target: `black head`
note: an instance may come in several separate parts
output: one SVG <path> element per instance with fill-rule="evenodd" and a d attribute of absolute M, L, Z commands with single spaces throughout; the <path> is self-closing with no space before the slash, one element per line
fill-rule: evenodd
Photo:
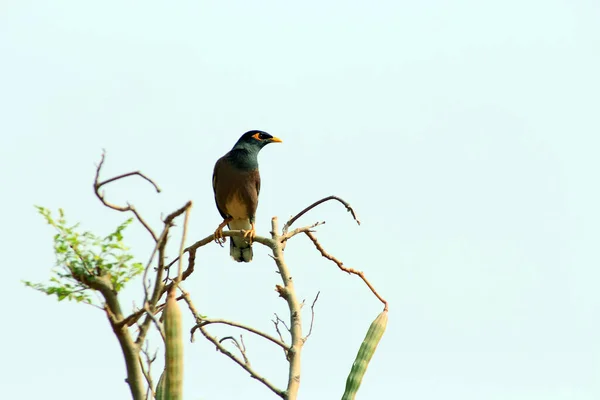
<path fill-rule="evenodd" d="M 270 143 L 281 143 L 282 140 L 267 133 L 263 131 L 257 130 L 251 130 L 242 135 L 233 148 L 234 149 L 245 149 L 253 152 L 257 152 L 261 149 L 266 145 Z"/>

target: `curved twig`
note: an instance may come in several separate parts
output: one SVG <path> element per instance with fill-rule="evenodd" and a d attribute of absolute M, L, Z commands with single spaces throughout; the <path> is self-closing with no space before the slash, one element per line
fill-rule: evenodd
<path fill-rule="evenodd" d="M 245 344 L 244 344 L 242 335 L 240 335 L 240 343 L 235 337 L 231 336 L 228 336 L 224 337 L 219 340 L 219 343 L 222 343 L 227 340 L 231 340 L 233 342 L 240 352 L 244 360 L 245 365 L 250 365 L 250 362 L 246 354 L 246 349 Z"/>
<path fill-rule="evenodd" d="M 97 165 L 94 183 L 94 192 L 103 205 L 114 210 L 122 212 L 132 212 L 136 218 L 145 228 L 151 235 L 155 242 L 158 242 L 158 238 L 156 234 L 145 220 L 141 216 L 137 211 L 134 206 L 128 203 L 126 206 L 119 206 L 106 201 L 104 192 L 101 193 L 99 189 L 104 185 L 127 177 L 136 175 L 141 177 L 149 182 L 153 185 L 157 192 L 161 192 L 157 184 L 140 172 L 136 171 L 119 175 L 101 182 L 99 180 L 100 172 L 105 160 L 106 151 L 103 151 L 99 164 Z"/>
<path fill-rule="evenodd" d="M 201 318 L 200 322 L 195 326 L 191 330 L 192 333 L 201 326 L 205 326 L 211 324 L 223 324 L 242 329 L 262 337 L 281 347 L 286 351 L 289 347 L 284 342 L 273 337 L 268 334 L 251 327 L 234 321 L 230 321 L 223 319 L 211 319 Z"/>
<path fill-rule="evenodd" d="M 343 204 L 346 208 L 352 215 L 357 224 L 360 225 L 360 221 L 357 217 L 355 212 L 348 202 L 336 196 L 331 195 L 315 202 L 301 211 L 296 215 L 289 220 L 284 226 L 282 231 L 284 236 L 286 235 L 289 228 L 294 222 L 307 212 L 319 205 L 327 201 L 332 200 L 336 200 Z"/>
<path fill-rule="evenodd" d="M 248 363 L 228 351 L 217 338 L 209 334 L 205 327 L 201 325 L 197 325 L 195 328 L 200 330 L 204 337 L 215 345 L 218 351 L 230 358 L 246 371 L 250 374 L 250 376 L 263 384 L 282 399 L 288 398 L 286 392 L 280 389 L 254 370 Z M 199 315 L 187 292 L 184 292 L 183 295 L 189 309 L 197 319 Z M 191 339 L 193 342 L 193 336 L 195 329 L 191 332 Z"/>
<path fill-rule="evenodd" d="M 308 236 L 322 256 L 334 262 L 342 271 L 359 276 L 364 282 L 372 292 L 384 305 L 384 311 L 388 311 L 388 303 L 376 290 L 369 281 L 365 278 L 364 272 L 360 271 L 350 268 L 344 267 L 342 262 L 333 256 L 326 252 L 320 244 L 317 239 L 312 233 L 307 231 L 308 232 L 303 232 Z"/>
<path fill-rule="evenodd" d="M 314 309 L 316 303 L 319 297 L 320 293 L 320 290 L 315 297 L 312 303 L 311 308 L 311 320 L 308 334 L 303 338 L 303 342 L 306 342 L 309 337 L 312 333 L 314 321 L 315 314 Z"/>

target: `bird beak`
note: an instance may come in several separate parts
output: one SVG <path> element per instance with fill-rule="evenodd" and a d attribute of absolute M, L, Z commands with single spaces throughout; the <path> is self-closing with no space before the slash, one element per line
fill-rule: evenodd
<path fill-rule="evenodd" d="M 270 140 L 270 142 L 282 143 L 282 140 L 276 137 L 272 137 Z"/>

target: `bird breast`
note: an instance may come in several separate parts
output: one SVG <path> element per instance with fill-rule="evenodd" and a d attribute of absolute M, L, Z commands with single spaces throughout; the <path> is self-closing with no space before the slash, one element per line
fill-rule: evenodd
<path fill-rule="evenodd" d="M 249 216 L 247 206 L 243 200 L 240 191 L 236 191 L 226 200 L 226 213 L 235 219 L 248 219 Z"/>

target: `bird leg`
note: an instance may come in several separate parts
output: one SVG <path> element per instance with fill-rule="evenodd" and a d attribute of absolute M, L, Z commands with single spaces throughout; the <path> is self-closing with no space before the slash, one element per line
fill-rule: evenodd
<path fill-rule="evenodd" d="M 214 238 L 215 242 L 219 244 L 221 248 L 226 241 L 226 239 L 223 235 L 223 228 L 230 223 L 233 219 L 232 217 L 228 217 L 223 220 L 223 221 L 214 232 Z"/>
<path fill-rule="evenodd" d="M 243 231 L 244 232 L 243 237 L 247 240 L 249 244 L 252 244 L 254 238 L 256 234 L 255 229 L 255 224 L 253 223 L 251 224 L 251 228 L 252 229 Z"/>

